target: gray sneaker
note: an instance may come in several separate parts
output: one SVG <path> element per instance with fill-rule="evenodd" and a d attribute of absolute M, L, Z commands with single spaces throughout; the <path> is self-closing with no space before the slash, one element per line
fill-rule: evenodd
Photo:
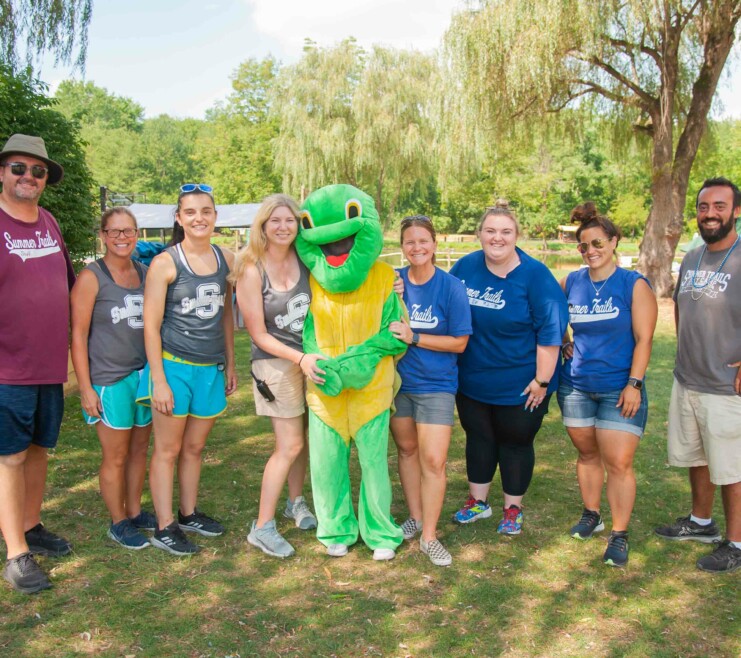
<path fill-rule="evenodd" d="M 402 523 L 401 527 L 403 534 L 404 540 L 409 540 L 413 539 L 422 528 L 422 523 L 417 521 L 410 516 L 407 520 Z"/>
<path fill-rule="evenodd" d="M 284 516 L 294 520 L 297 527 L 302 530 L 308 530 L 317 528 L 317 520 L 305 500 L 303 496 L 299 496 L 294 500 L 292 504 L 289 498 L 286 502 L 286 507 L 284 511 Z"/>
<path fill-rule="evenodd" d="M 420 549 L 423 553 L 427 554 L 431 562 L 436 566 L 450 566 L 452 563 L 452 557 L 448 551 L 444 547 L 439 540 L 435 539 L 426 543 L 424 539 L 420 538 Z"/>
<path fill-rule="evenodd" d="M 262 528 L 256 528 L 256 521 L 253 521 L 247 540 L 250 544 L 258 548 L 267 554 L 279 558 L 291 557 L 295 552 L 294 548 L 288 543 L 276 529 L 275 521 L 272 520 L 265 523 Z"/>
<path fill-rule="evenodd" d="M 741 567 L 741 549 L 737 548 L 728 540 L 725 540 L 718 545 L 714 552 L 697 560 L 696 564 L 699 569 L 712 573 L 733 572 Z"/>
<path fill-rule="evenodd" d="M 684 517 L 679 517 L 674 524 L 661 527 L 655 529 L 655 534 L 662 538 L 675 541 L 685 541 L 689 540 L 704 543 L 716 543 L 721 541 L 721 535 L 716 524 L 711 520 L 710 524 L 703 526 L 691 520 L 691 515 Z"/>

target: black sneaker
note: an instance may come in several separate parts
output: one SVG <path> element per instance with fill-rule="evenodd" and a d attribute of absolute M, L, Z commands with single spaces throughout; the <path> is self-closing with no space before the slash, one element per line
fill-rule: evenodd
<path fill-rule="evenodd" d="M 191 515 L 185 516 L 178 510 L 178 524 L 181 530 L 192 532 L 196 532 L 202 535 L 210 537 L 219 536 L 224 533 L 224 526 L 212 518 L 204 514 L 196 508 Z"/>
<path fill-rule="evenodd" d="M 176 522 L 173 522 L 162 530 L 156 530 L 153 536 L 150 540 L 151 544 L 156 547 L 178 556 L 191 555 L 199 552 L 200 548 L 189 541 Z"/>
<path fill-rule="evenodd" d="M 29 530 L 25 532 L 25 539 L 31 553 L 41 555 L 48 557 L 60 557 L 69 554 L 72 550 L 71 544 L 65 539 L 47 530 L 41 522 Z"/>
<path fill-rule="evenodd" d="M 594 511 L 584 508 L 580 521 L 570 529 L 570 536 L 577 539 L 585 540 L 590 538 L 594 533 L 603 531 L 605 527 L 603 521 L 599 512 Z"/>
<path fill-rule="evenodd" d="M 35 560 L 33 556 L 30 552 L 25 552 L 7 561 L 3 572 L 3 576 L 10 584 L 13 588 L 20 592 L 28 594 L 32 594 L 53 587 L 47 576 Z"/>
<path fill-rule="evenodd" d="M 719 573 L 732 572 L 741 567 L 741 550 L 733 545 L 729 540 L 724 540 L 712 553 L 701 558 L 696 562 L 696 566 L 701 570 L 714 573 Z"/>
<path fill-rule="evenodd" d="M 157 522 L 155 514 L 149 511 L 141 510 L 137 516 L 129 518 L 130 520 L 135 527 L 140 530 L 153 531 L 157 530 Z"/>
<path fill-rule="evenodd" d="M 705 543 L 715 543 L 721 541 L 721 536 L 717 526 L 714 522 L 704 526 L 692 521 L 690 515 L 683 517 L 679 517 L 674 524 L 661 527 L 655 529 L 655 534 L 665 539 L 679 541 L 685 541 L 690 540 Z"/>
<path fill-rule="evenodd" d="M 615 532 L 613 531 L 608 539 L 608 546 L 603 556 L 603 562 L 609 566 L 623 567 L 628 561 L 629 548 L 628 543 L 628 536 L 626 532 Z"/>

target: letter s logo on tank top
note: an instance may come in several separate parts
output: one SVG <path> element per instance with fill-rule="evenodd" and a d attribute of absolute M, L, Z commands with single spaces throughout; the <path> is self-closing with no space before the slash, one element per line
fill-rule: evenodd
<path fill-rule="evenodd" d="M 124 298 L 124 307 L 113 307 L 111 310 L 112 323 L 117 324 L 123 320 L 127 320 L 130 327 L 139 329 L 143 327 L 143 294 L 136 294 L 134 295 L 126 295 Z"/>
<path fill-rule="evenodd" d="M 185 315 L 195 310 L 197 316 L 204 319 L 209 319 L 215 317 L 219 311 L 219 307 L 224 307 L 224 295 L 220 294 L 221 290 L 218 283 L 199 284 L 196 290 L 196 298 L 190 298 L 186 297 L 181 300 L 181 311 Z"/>
<path fill-rule="evenodd" d="M 275 324 L 280 330 L 289 325 L 289 330 L 295 333 L 301 332 L 303 329 L 304 322 L 310 303 L 309 295 L 305 293 L 299 293 L 290 299 L 286 305 L 287 311 L 287 315 L 277 315 L 275 318 Z"/>

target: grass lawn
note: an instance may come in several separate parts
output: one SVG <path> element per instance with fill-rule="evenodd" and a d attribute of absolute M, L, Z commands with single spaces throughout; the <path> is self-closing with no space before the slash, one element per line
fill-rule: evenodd
<path fill-rule="evenodd" d="M 574 473 L 575 453 L 563 429 L 555 400 L 536 442 L 537 460 L 534 480 L 525 501 L 525 529 L 517 538 L 496 535 L 496 517 L 461 528 L 448 521 L 467 494 L 463 433 L 455 427 L 448 466 L 449 486 L 439 532 L 455 561 L 449 569 L 433 567 L 414 542 L 403 545 L 394 561 L 374 564 L 369 550 L 359 542 L 344 559 L 329 558 L 315 539 L 279 518 L 279 525 L 299 553 L 285 562 L 263 555 L 244 541 L 248 525 L 256 515 L 262 468 L 273 446 L 269 421 L 255 416 L 249 381 L 249 342 L 244 332 L 237 337 L 241 382 L 226 416 L 218 421 L 206 451 L 199 505 L 225 523 L 229 531 L 221 538 L 198 538 L 205 551 L 194 557 L 180 560 L 152 547 L 140 552 L 124 551 L 105 537 L 108 519 L 97 485 L 99 450 L 95 432 L 81 423 L 78 397 L 69 398 L 59 447 L 51 460 L 44 521 L 75 542 L 75 553 L 60 560 L 43 560 L 55 583 L 54 590 L 28 597 L 0 585 L 0 657 L 123 656 L 244 657 L 251 656 L 658 656 L 740 656 L 739 573 L 717 577 L 698 571 L 693 562 L 710 549 L 703 544 L 663 542 L 651 533 L 654 527 L 689 511 L 689 490 L 685 472 L 665 465 L 666 418 L 674 351 L 670 304 L 663 303 L 649 378 L 650 412 L 648 429 L 638 452 L 636 464 L 639 494 L 631 528 L 631 556 L 626 570 L 603 567 L 604 536 L 582 544 L 565 534 L 582 512 Z M 393 513 L 400 523 L 406 516 L 396 470 L 395 450 L 391 450 L 390 463 L 394 493 Z M 723 518 L 717 499 L 715 517 Z"/>

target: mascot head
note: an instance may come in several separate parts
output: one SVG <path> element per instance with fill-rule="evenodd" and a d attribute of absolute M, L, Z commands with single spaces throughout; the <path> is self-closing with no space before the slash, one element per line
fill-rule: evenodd
<path fill-rule="evenodd" d="M 296 248 L 300 257 L 320 285 L 330 293 L 350 292 L 359 288 L 382 250 L 383 238 L 378 216 L 373 199 L 362 191 L 350 185 L 338 184 L 320 188 L 309 195 L 302 206 L 299 215 L 301 229 L 296 240 Z"/>

